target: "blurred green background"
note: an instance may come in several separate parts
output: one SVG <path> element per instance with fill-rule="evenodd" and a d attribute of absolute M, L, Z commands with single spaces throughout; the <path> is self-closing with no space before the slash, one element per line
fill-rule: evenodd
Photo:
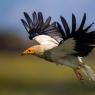
<path fill-rule="evenodd" d="M 81 20 L 84 13 L 85 11 L 87 15 L 87 18 L 86 25 L 90 25 L 88 24 L 95 21 L 95 11 L 94 13 L 95 7 L 95 0 L 0 0 L 0 95 L 95 95 L 95 82 L 90 81 L 85 77 L 84 76 L 85 80 L 83 84 L 79 81 L 78 81 L 74 73 L 70 68 L 63 66 L 57 65 L 53 63 L 48 62 L 44 60 L 34 56 L 22 56 L 20 55 L 23 50 L 35 43 L 35 42 L 30 41 L 28 38 L 28 34 L 21 23 L 20 18 L 24 18 L 23 13 L 25 11 L 29 13 L 30 16 L 33 11 L 39 12 L 37 11 L 42 11 L 45 19 L 50 15 L 51 17 L 52 15 L 52 21 L 59 21 L 60 23 L 60 18 L 59 20 L 60 15 L 64 16 L 69 24 L 70 28 L 71 26 L 71 16 L 73 12 L 76 16 L 77 20 L 77 27 L 78 27 L 81 21 Z M 95 70 L 95 48 L 90 55 L 86 58 L 85 57 L 84 61 Z M 95 29 L 95 24 L 92 29 L 92 30 Z"/>
<path fill-rule="evenodd" d="M 95 95 L 95 82 L 91 81 L 84 77 L 85 78 L 84 83 L 82 83 L 78 80 L 77 79 L 72 69 L 64 66 L 57 65 L 53 63 L 48 62 L 44 60 L 34 56 L 22 56 L 20 55 L 23 50 L 30 46 L 30 45 L 34 43 L 32 42 L 27 39 L 26 40 L 13 30 L 8 30 L 1 30 L 0 39 L 0 95 Z M 93 52 L 83 61 L 89 65 L 95 70 L 95 50 L 93 50 Z"/>

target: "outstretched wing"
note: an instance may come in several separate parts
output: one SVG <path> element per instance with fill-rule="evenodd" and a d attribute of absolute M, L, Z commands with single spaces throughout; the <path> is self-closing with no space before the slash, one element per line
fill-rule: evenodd
<path fill-rule="evenodd" d="M 76 18 L 74 14 L 72 14 L 72 28 L 71 32 L 67 22 L 64 17 L 61 16 L 60 19 L 61 17 L 61 21 L 64 28 L 64 31 L 62 27 L 58 22 L 57 24 L 59 31 L 62 35 L 63 39 L 66 40 L 70 38 L 73 38 L 75 41 L 76 42 L 75 45 L 74 49 L 77 53 L 75 55 L 83 56 L 87 56 L 95 46 L 95 31 L 88 31 L 94 23 L 91 24 L 85 28 L 84 29 L 84 25 L 86 20 L 86 14 L 84 14 L 80 27 L 76 30 Z"/>
<path fill-rule="evenodd" d="M 57 42 L 61 42 L 59 41 L 63 40 L 61 33 L 57 30 L 56 26 L 56 22 L 54 22 L 51 24 L 50 25 L 51 19 L 50 15 L 46 20 L 45 22 L 43 18 L 42 12 L 38 12 L 38 14 L 35 12 L 32 13 L 32 20 L 30 17 L 25 11 L 24 14 L 26 21 L 23 19 L 21 19 L 21 21 L 23 24 L 25 28 L 29 34 L 29 39 L 32 40 L 35 36 L 42 35 L 46 35 L 50 36 L 56 40 Z"/>

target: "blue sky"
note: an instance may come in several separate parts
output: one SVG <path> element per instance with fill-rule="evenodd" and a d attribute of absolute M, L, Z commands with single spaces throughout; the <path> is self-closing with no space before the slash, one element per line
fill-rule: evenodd
<path fill-rule="evenodd" d="M 73 12 L 76 16 L 78 23 L 81 22 L 81 19 L 85 11 L 87 14 L 87 23 L 92 23 L 90 22 L 95 21 L 95 0 L 0 0 L 0 26 L 7 27 L 5 26 L 10 27 L 18 27 L 20 29 L 24 29 L 20 21 L 21 18 L 23 18 L 23 14 L 21 14 L 25 11 L 29 13 L 31 15 L 32 12 L 35 11 L 42 11 L 44 15 L 44 18 L 48 17 L 49 15 L 52 16 L 52 21 L 57 20 L 55 21 L 60 21 L 60 15 L 64 16 L 66 18 L 70 25 L 71 25 L 71 16 Z"/>

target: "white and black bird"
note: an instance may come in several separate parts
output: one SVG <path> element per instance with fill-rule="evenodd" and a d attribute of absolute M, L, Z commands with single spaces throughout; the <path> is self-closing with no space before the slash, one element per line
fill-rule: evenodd
<path fill-rule="evenodd" d="M 33 12 L 32 16 L 32 20 L 30 17 L 25 11 L 24 14 L 26 20 L 22 19 L 21 20 L 25 28 L 29 34 L 29 38 L 30 40 L 34 39 L 35 40 L 40 44 L 32 46 L 25 50 L 22 54 L 23 55 L 35 55 L 45 59 L 51 62 L 55 62 L 57 64 L 65 65 L 71 67 L 74 71 L 76 75 L 79 80 L 83 80 L 83 78 L 80 72 L 81 69 L 87 77 L 92 80 L 95 81 L 95 74 L 93 70 L 87 65 L 83 62 L 82 58 L 88 56 L 88 55 L 92 50 L 95 46 L 95 31 L 88 31 L 94 23 L 91 24 L 85 28 L 84 27 L 86 19 L 86 14 L 84 14 L 82 21 L 79 28 L 77 30 L 76 27 L 76 18 L 74 14 L 72 14 L 72 29 L 70 29 L 67 22 L 65 18 L 61 16 L 60 19 L 61 17 L 62 27 L 58 22 L 50 23 L 51 19 L 51 17 L 48 17 L 46 21 L 43 20 L 43 16 L 41 12 L 38 12 L 38 14 L 35 12 Z M 69 48 L 64 47 L 64 42 L 69 39 L 72 38 L 74 42 L 73 45 L 72 50 L 67 49 Z M 61 46 L 62 46 L 62 48 L 61 52 L 57 52 L 57 50 L 55 49 L 59 48 L 59 51 Z"/>

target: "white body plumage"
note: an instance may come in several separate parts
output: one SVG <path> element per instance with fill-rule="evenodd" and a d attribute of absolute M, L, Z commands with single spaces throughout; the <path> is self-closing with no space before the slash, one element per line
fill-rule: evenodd
<path fill-rule="evenodd" d="M 43 48 L 46 50 L 52 49 L 53 48 L 57 46 L 58 46 L 59 43 L 57 41 L 51 37 L 47 35 L 40 35 L 33 38 L 33 39 L 37 41 L 40 45 L 43 45 Z"/>

